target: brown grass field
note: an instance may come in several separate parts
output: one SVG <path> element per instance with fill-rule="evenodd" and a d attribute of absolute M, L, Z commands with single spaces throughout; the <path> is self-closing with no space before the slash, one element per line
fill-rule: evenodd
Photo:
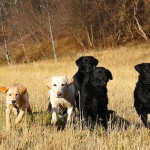
<path fill-rule="evenodd" d="M 109 49 L 106 51 L 85 53 L 81 53 L 71 57 L 61 58 L 57 64 L 51 60 L 37 62 L 29 64 L 15 65 L 9 67 L 5 66 L 0 68 L 0 86 L 8 86 L 15 81 L 27 86 L 30 97 L 30 102 L 33 110 L 35 118 L 34 124 L 30 122 L 26 113 L 22 123 L 17 127 L 13 125 L 11 133 L 6 133 L 5 128 L 5 96 L 1 92 L 0 95 L 0 150 L 71 150 L 120 150 L 150 150 L 150 140 L 149 131 L 142 125 L 140 125 L 140 120 L 133 106 L 133 93 L 135 85 L 137 81 L 138 75 L 134 68 L 134 65 L 144 62 L 150 62 L 150 46 L 144 44 L 139 46 L 123 47 L 116 49 Z M 78 127 L 75 131 L 72 127 L 63 130 L 59 130 L 55 127 L 45 125 L 49 122 L 50 114 L 43 112 L 47 109 L 48 101 L 48 90 L 44 84 L 45 78 L 54 75 L 66 75 L 71 78 L 77 70 L 77 66 L 75 64 L 75 60 L 82 55 L 91 55 L 95 57 L 99 60 L 99 66 L 103 66 L 109 69 L 113 75 L 113 80 L 108 83 L 109 109 L 115 110 L 117 116 L 108 123 L 114 125 L 114 129 L 110 129 L 110 133 L 106 134 L 102 128 L 97 128 L 92 132 L 86 129 L 81 130 Z"/>

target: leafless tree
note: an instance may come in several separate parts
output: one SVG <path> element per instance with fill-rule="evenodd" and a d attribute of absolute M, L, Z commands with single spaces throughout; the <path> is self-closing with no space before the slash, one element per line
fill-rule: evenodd
<path fill-rule="evenodd" d="M 8 47 L 8 43 L 5 33 L 5 28 L 4 24 L 5 20 L 4 22 L 5 15 L 7 15 L 7 10 L 6 10 L 4 5 L 2 1 L 1 0 L 0 14 L 1 18 L 0 16 L 1 21 L 0 19 L 1 24 L 1 28 L 4 41 L 5 56 L 7 61 L 7 64 L 10 65 L 12 64 L 11 59 L 10 52 Z"/>
<path fill-rule="evenodd" d="M 46 0 L 47 10 L 48 21 L 49 29 L 50 38 L 52 45 L 53 52 L 54 56 L 56 62 L 58 62 L 57 56 L 56 53 L 56 46 L 54 37 L 53 32 L 52 25 L 51 24 L 51 20 L 52 22 L 49 10 L 50 9 L 49 6 L 48 1 Z"/>
<path fill-rule="evenodd" d="M 19 26 L 19 18 L 18 17 L 19 9 L 17 5 L 17 1 L 15 4 L 15 9 L 16 23 L 16 27 L 17 25 L 16 29 L 17 28 L 20 41 L 24 54 L 25 58 L 28 64 L 30 62 L 28 56 L 27 55 L 27 51 L 25 47 L 23 37 L 21 31 L 21 26 Z"/>
<path fill-rule="evenodd" d="M 134 15 L 133 16 L 136 22 L 137 26 L 135 26 L 135 28 L 140 35 L 141 35 L 147 42 L 148 38 L 142 27 L 142 26 L 139 21 L 137 17 L 138 5 L 140 2 L 140 0 L 134 0 L 134 7 L 133 5 L 134 11 Z M 142 3 L 144 4 L 143 0 Z"/>

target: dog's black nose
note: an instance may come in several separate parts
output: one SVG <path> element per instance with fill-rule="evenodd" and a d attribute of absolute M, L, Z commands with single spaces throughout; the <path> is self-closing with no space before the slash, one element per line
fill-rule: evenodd
<path fill-rule="evenodd" d="M 15 104 L 16 102 L 16 100 L 12 100 L 12 104 Z"/>

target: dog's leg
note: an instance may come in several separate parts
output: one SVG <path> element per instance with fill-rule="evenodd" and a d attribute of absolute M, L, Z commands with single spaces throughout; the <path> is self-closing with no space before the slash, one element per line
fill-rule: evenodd
<path fill-rule="evenodd" d="M 107 130 L 108 128 L 108 121 L 107 114 L 102 114 L 100 118 L 102 119 L 102 123 L 101 121 L 103 127 Z"/>
<path fill-rule="evenodd" d="M 7 106 L 6 111 L 6 130 L 9 131 L 10 131 L 11 124 L 10 123 L 10 116 L 12 109 L 12 105 L 8 105 L 10 106 Z"/>
<path fill-rule="evenodd" d="M 24 104 L 19 111 L 19 113 L 16 119 L 15 124 L 19 124 L 22 120 L 25 113 L 25 111 L 27 108 L 26 104 L 25 106 Z"/>
<path fill-rule="evenodd" d="M 73 110 L 73 107 L 71 107 L 67 109 L 67 126 L 65 127 L 69 127 L 71 122 L 71 118 Z"/>
<path fill-rule="evenodd" d="M 18 124 L 21 122 L 25 113 L 25 111 L 21 110 L 20 111 L 16 119 L 15 123 Z"/>
<path fill-rule="evenodd" d="M 107 130 L 108 128 L 107 118 L 106 115 L 103 119 L 103 122 L 102 123 L 105 129 Z"/>
<path fill-rule="evenodd" d="M 147 113 L 142 113 L 141 116 L 141 118 L 146 128 L 147 126 L 148 128 L 147 119 Z"/>
<path fill-rule="evenodd" d="M 147 126 L 148 128 L 147 123 L 147 113 L 145 112 L 139 111 L 141 110 L 136 109 L 136 110 L 142 121 L 146 128 Z"/>
<path fill-rule="evenodd" d="M 19 109 L 17 109 L 13 107 L 12 110 L 12 111 L 16 117 L 19 113 Z"/>
<path fill-rule="evenodd" d="M 52 105 L 52 117 L 51 124 L 55 125 L 57 121 L 57 115 L 58 109 L 57 111 L 57 106 Z"/>
<path fill-rule="evenodd" d="M 31 121 L 35 120 L 34 119 L 32 111 L 30 104 L 29 103 L 29 108 L 28 106 L 27 111 L 31 117 Z"/>

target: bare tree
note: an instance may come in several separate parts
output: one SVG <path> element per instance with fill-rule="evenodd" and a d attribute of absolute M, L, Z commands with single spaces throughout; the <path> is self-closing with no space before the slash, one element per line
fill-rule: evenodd
<path fill-rule="evenodd" d="M 3 2 L 2 1 L 0 9 L 0 13 L 1 19 L 0 17 L 1 21 L 0 19 L 1 23 L 1 28 L 4 41 L 5 56 L 7 61 L 7 64 L 10 65 L 12 64 L 11 59 L 10 53 L 8 47 L 8 42 L 5 34 L 4 23 L 4 16 L 5 16 L 7 12 L 4 6 Z"/>
<path fill-rule="evenodd" d="M 51 22 L 51 18 L 49 10 L 50 9 L 49 6 L 48 1 L 46 0 L 47 8 L 47 9 L 48 23 L 49 27 L 50 41 L 51 39 L 52 46 L 54 57 L 56 62 L 58 62 L 57 56 L 56 53 L 56 46 L 54 38 L 53 33 Z"/>
<path fill-rule="evenodd" d="M 140 0 L 134 0 L 134 16 L 133 16 L 136 22 L 137 26 L 135 26 L 135 28 L 140 35 L 141 35 L 147 42 L 148 38 L 142 27 L 142 26 L 139 21 L 137 17 L 138 5 L 140 2 Z M 143 1 L 140 3 L 145 3 Z M 143 7 L 143 9 L 144 9 L 144 8 Z"/>
<path fill-rule="evenodd" d="M 28 56 L 27 55 L 27 51 L 25 47 L 24 42 L 21 31 L 21 26 L 19 26 L 19 21 L 18 14 L 19 10 L 17 5 L 17 1 L 15 4 L 15 11 L 16 21 L 16 25 L 17 27 L 16 28 L 18 29 L 18 33 L 21 44 L 24 54 L 25 58 L 28 64 L 30 62 Z"/>

